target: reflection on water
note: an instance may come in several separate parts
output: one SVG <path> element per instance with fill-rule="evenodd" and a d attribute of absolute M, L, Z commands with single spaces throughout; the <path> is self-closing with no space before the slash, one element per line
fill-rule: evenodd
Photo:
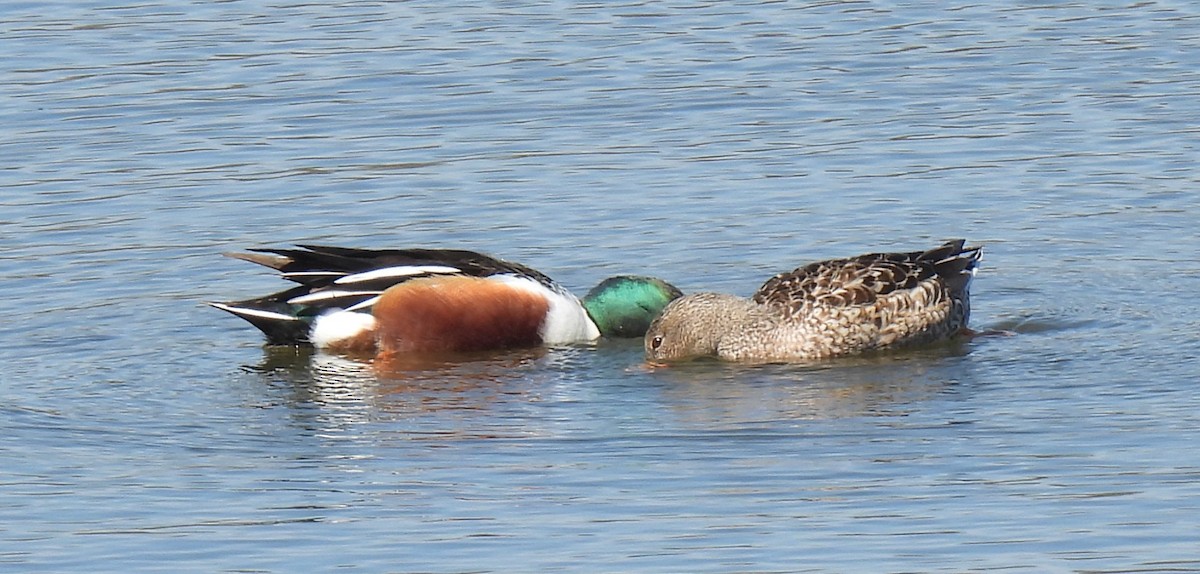
<path fill-rule="evenodd" d="M 653 400 L 652 417 L 669 417 L 673 423 L 704 430 L 741 429 L 781 421 L 900 416 L 927 400 L 971 380 L 971 362 L 960 360 L 970 352 L 971 341 L 959 340 L 947 344 L 797 365 L 738 365 L 705 360 L 653 366 L 641 362 L 640 344 L 610 342 L 602 347 L 540 348 L 481 354 L 471 357 L 427 357 L 398 363 L 380 364 L 289 347 L 264 347 L 264 360 L 253 368 L 270 384 L 286 383 L 293 389 L 292 408 L 305 412 L 318 409 L 320 423 L 335 426 L 378 420 L 420 420 L 435 428 L 445 422 L 443 437 L 462 422 L 461 416 L 500 416 L 522 410 L 518 405 L 550 401 L 576 401 L 578 393 L 630 393 Z M 555 374 L 591 378 L 578 368 L 595 368 L 598 362 L 608 365 L 619 377 L 577 383 L 595 388 L 556 388 Z M 553 436 L 553 428 L 539 428 L 536 421 L 528 420 L 494 436 Z M 486 438 L 486 434 L 474 433 L 471 438 Z"/>
<path fill-rule="evenodd" d="M 572 369 L 579 353 L 590 352 L 591 347 L 532 348 L 466 355 L 409 357 L 384 363 L 354 359 L 314 351 L 310 348 L 276 347 L 266 346 L 263 361 L 250 370 L 260 373 L 266 384 L 287 384 L 292 390 L 289 406 L 298 412 L 305 413 L 326 432 L 349 425 L 385 420 L 414 422 L 413 433 L 442 438 L 472 438 L 532 436 L 541 432 L 536 428 L 492 424 L 489 431 L 470 431 L 472 417 L 496 416 L 512 409 L 514 404 L 543 400 L 547 390 L 538 385 L 538 380 L 552 380 L 548 374 L 561 369 Z"/>
<path fill-rule="evenodd" d="M 737 428 L 774 421 L 824 419 L 871 416 L 899 416 L 908 410 L 918 408 L 923 400 L 937 396 L 957 385 L 971 380 L 970 363 L 956 360 L 968 354 L 970 342 L 961 340 L 927 348 L 879 353 L 860 357 L 849 357 L 803 365 L 739 365 L 700 361 L 653 368 L 653 378 L 669 383 L 663 387 L 664 401 L 676 411 L 681 421 L 699 428 Z"/>

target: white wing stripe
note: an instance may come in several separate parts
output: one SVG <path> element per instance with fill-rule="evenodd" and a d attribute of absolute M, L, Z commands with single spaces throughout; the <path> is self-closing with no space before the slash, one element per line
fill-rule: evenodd
<path fill-rule="evenodd" d="M 404 277 L 427 274 L 461 273 L 460 269 L 453 267 L 441 265 L 419 265 L 417 266 L 401 266 L 384 268 L 345 276 L 335 280 L 335 284 L 348 284 L 385 278 Z"/>
<path fill-rule="evenodd" d="M 305 278 L 332 278 L 345 276 L 346 274 L 341 272 L 325 271 L 304 271 L 302 272 L 296 272 L 282 273 L 282 277 L 289 280 Z"/>
<path fill-rule="evenodd" d="M 337 290 L 327 290 L 308 294 L 293 298 L 286 301 L 290 304 L 294 304 L 301 305 L 337 299 L 346 297 L 361 296 L 375 296 L 381 293 L 378 291 L 359 291 Z"/>
<path fill-rule="evenodd" d="M 345 309 L 347 311 L 357 311 L 368 308 L 372 307 L 376 302 L 378 302 L 381 296 L 378 295 L 363 301 Z"/>
<path fill-rule="evenodd" d="M 249 316 L 285 321 L 298 321 L 299 319 L 293 316 L 269 311 L 240 307 L 236 307 L 220 303 L 210 302 L 209 305 L 238 315 Z"/>

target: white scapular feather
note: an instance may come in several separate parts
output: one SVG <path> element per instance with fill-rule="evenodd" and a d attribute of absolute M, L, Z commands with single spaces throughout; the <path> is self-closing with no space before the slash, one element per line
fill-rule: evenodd
<path fill-rule="evenodd" d="M 281 277 L 290 280 L 304 279 L 321 278 L 332 278 L 345 276 L 347 273 L 330 271 L 301 271 L 297 272 L 282 273 Z"/>
<path fill-rule="evenodd" d="M 301 305 L 347 297 L 360 296 L 371 296 L 378 295 L 380 291 L 360 291 L 338 290 L 329 290 L 311 293 L 293 298 L 286 301 L 290 304 Z"/>
<path fill-rule="evenodd" d="M 377 295 L 351 306 L 345 309 L 348 311 L 358 311 L 372 307 L 376 303 L 378 302 L 381 296 Z"/>
<path fill-rule="evenodd" d="M 444 274 L 461 272 L 459 268 L 441 265 L 409 265 L 383 268 L 344 276 L 333 282 L 337 284 L 349 284 L 370 281 L 384 278 L 403 277 L 428 274 Z"/>
<path fill-rule="evenodd" d="M 300 319 L 290 315 L 263 310 L 240 307 L 236 307 L 220 303 L 210 302 L 209 305 L 238 315 L 259 317 L 269 319 L 285 321 L 299 321 Z"/>

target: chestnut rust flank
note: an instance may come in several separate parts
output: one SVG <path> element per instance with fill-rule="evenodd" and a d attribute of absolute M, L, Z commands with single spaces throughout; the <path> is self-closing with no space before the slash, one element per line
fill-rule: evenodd
<path fill-rule="evenodd" d="M 549 304 L 543 296 L 514 286 L 486 279 L 461 276 L 447 276 L 416 279 L 388 288 L 372 309 L 377 321 L 376 337 L 380 354 L 455 352 L 534 346 L 541 344 L 540 330 L 549 310 Z"/>

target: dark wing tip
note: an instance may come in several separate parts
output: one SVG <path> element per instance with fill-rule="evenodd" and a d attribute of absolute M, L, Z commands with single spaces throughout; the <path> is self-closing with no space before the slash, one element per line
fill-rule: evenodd
<path fill-rule="evenodd" d="M 285 313 L 280 309 L 250 307 L 244 306 L 247 302 L 205 302 L 210 306 L 230 313 L 248 322 L 261 331 L 266 337 L 268 344 L 277 345 L 305 345 L 309 344 L 308 334 L 310 326 L 308 322 L 298 317 Z"/>
<path fill-rule="evenodd" d="M 961 291 L 967 288 L 982 257 L 982 245 L 966 246 L 964 240 L 955 240 L 926 253 L 929 257 L 922 256 L 921 258 L 931 263 L 934 271 L 947 285 L 953 291 Z"/>

